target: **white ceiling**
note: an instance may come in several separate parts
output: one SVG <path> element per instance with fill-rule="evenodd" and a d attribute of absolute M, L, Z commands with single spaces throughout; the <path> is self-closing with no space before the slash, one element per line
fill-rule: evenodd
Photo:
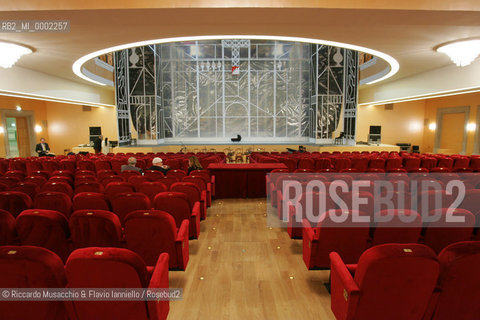
<path fill-rule="evenodd" d="M 297 4 L 295 8 L 174 8 L 174 1 L 164 1 L 165 8 L 76 10 L 80 4 L 69 1 L 63 2 L 63 8 L 72 10 L 57 10 L 58 4 L 52 1 L 38 2 L 32 5 L 23 0 L 12 1 L 0 0 L 0 16 L 0 20 L 45 20 L 49 19 L 70 20 L 70 33 L 0 33 L 0 39 L 22 43 L 35 48 L 34 54 L 23 57 L 18 66 L 83 83 L 88 83 L 72 73 L 72 64 L 80 57 L 94 51 L 113 46 L 137 41 L 169 37 L 228 34 L 248 35 L 252 34 L 303 37 L 342 42 L 368 47 L 392 55 L 400 64 L 400 71 L 387 82 L 448 65 L 450 60 L 432 49 L 440 43 L 458 39 L 480 36 L 480 11 L 469 11 L 465 9 L 480 10 L 480 1 L 460 1 L 456 8 L 451 1 L 437 1 L 439 11 L 427 9 L 436 1 L 404 1 L 404 8 L 418 8 L 422 10 L 372 9 L 356 9 L 352 7 L 372 8 L 377 1 L 345 1 L 350 4 L 343 9 L 321 8 L 317 6 L 306 8 L 313 1 L 282 1 Z M 108 8 L 109 3 L 121 4 L 125 1 L 104 1 L 102 7 Z M 83 1 L 83 7 L 95 6 L 93 1 Z M 138 6 L 151 5 L 150 1 L 139 1 Z M 187 3 L 192 1 L 178 1 L 180 5 Z M 45 9 L 40 11 L 28 11 L 31 9 Z M 324 5 L 329 2 L 317 1 Z"/>

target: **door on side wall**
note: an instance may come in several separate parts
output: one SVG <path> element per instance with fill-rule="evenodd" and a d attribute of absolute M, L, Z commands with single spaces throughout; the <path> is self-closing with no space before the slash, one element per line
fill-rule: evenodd
<path fill-rule="evenodd" d="M 30 145 L 29 130 L 28 122 L 26 117 L 16 117 L 17 136 L 17 140 L 19 156 L 22 157 L 30 157 L 31 155 Z"/>
<path fill-rule="evenodd" d="M 438 152 L 448 154 L 460 154 L 463 150 L 465 126 L 465 113 L 447 113 L 442 115 L 441 123 L 440 142 L 439 148 Z"/>

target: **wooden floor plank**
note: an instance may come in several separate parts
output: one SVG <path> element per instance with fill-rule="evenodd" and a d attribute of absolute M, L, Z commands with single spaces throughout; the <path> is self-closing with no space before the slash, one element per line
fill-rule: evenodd
<path fill-rule="evenodd" d="M 199 240 L 190 240 L 190 260 L 186 271 L 170 271 L 170 287 L 183 288 L 183 300 L 171 302 L 168 320 L 198 319 L 253 320 L 259 319 L 286 320 L 311 320 L 315 319 L 330 320 L 335 319 L 330 309 L 330 297 L 323 284 L 328 281 L 329 271 L 308 271 L 302 259 L 302 240 L 291 240 L 285 230 L 267 227 L 266 218 L 266 199 L 223 199 L 214 201 L 208 211 L 208 218 L 201 222 L 201 234 Z"/>

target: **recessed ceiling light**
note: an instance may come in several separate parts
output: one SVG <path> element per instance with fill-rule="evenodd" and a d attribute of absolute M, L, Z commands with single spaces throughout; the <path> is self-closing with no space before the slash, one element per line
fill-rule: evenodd
<path fill-rule="evenodd" d="M 21 56 L 32 53 L 31 49 L 24 46 L 12 43 L 6 42 L 0 42 L 0 67 L 5 68 L 10 68 L 19 60 Z"/>
<path fill-rule="evenodd" d="M 462 40 L 448 43 L 438 46 L 435 51 L 448 55 L 453 62 L 458 66 L 466 66 L 470 64 L 477 58 L 480 53 L 480 39 L 473 39 L 469 40 Z"/>

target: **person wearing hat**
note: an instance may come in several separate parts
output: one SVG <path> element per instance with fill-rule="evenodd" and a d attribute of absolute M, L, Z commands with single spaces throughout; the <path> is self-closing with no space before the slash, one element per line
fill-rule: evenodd
<path fill-rule="evenodd" d="M 170 167 L 168 166 L 163 164 L 163 160 L 161 158 L 157 157 L 155 157 L 152 162 L 152 166 L 146 170 L 152 170 L 161 171 L 165 176 L 170 169 Z"/>

